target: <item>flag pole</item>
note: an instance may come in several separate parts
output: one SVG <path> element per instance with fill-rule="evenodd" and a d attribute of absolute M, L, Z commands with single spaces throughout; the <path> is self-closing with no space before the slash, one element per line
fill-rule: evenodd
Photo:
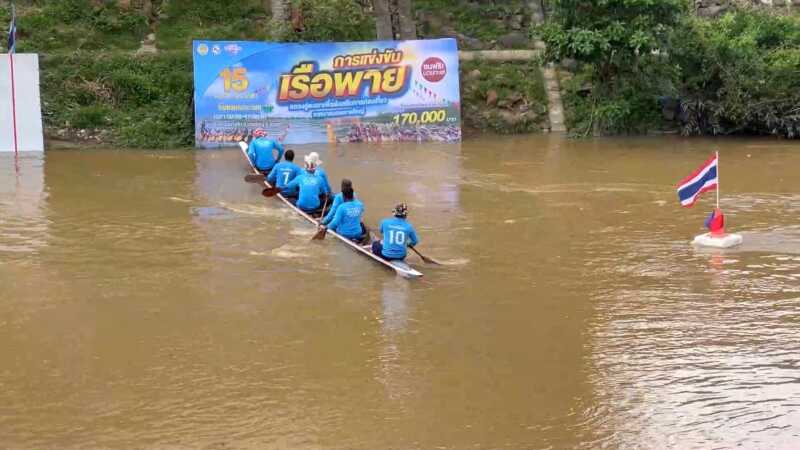
<path fill-rule="evenodd" d="M 11 5 L 12 11 L 12 25 L 10 31 L 9 41 L 12 47 L 8 49 L 9 54 L 10 70 L 12 114 L 12 118 L 13 138 L 15 155 L 18 155 L 18 142 L 17 127 L 16 112 L 15 89 L 15 81 L 14 58 L 13 56 L 15 52 L 16 40 L 15 6 L 13 1 Z"/>
<path fill-rule="evenodd" d="M 718 210 L 719 208 L 720 185 L 720 166 L 719 153 L 720 152 L 716 151 L 717 167 L 717 178 L 716 199 L 716 206 Z"/>
<path fill-rule="evenodd" d="M 12 116 L 13 138 L 14 148 L 15 154 L 18 154 L 18 142 L 17 127 L 16 112 L 15 89 L 15 77 L 14 62 L 13 53 L 9 53 L 10 66 L 11 76 L 11 90 Z"/>

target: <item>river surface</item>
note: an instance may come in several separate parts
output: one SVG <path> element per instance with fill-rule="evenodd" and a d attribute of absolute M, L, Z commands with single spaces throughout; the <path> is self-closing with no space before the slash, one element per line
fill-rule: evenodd
<path fill-rule="evenodd" d="M 399 201 L 409 202 L 411 220 L 421 236 L 420 250 L 446 264 L 432 267 L 408 258 L 426 277 L 408 282 L 331 239 L 311 243 L 312 227 L 241 179 L 248 167 L 239 151 L 56 151 L 20 157 L 0 156 L 0 449 L 651 449 L 800 449 L 800 144 L 791 141 L 648 138 L 569 140 L 554 136 L 468 140 L 461 144 L 297 146 L 297 152 L 320 151 L 333 185 L 347 175 L 367 207 L 366 220 L 374 226 Z M 679 208 L 674 186 L 716 149 L 720 150 L 721 199 L 729 230 L 742 233 L 744 245 L 728 251 L 694 249 L 689 243 L 713 206 L 714 194 L 708 192 L 694 208 Z"/>

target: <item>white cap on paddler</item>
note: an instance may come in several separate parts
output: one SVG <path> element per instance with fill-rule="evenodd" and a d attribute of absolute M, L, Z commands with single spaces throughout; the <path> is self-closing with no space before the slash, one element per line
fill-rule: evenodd
<path fill-rule="evenodd" d="M 314 167 L 315 168 L 323 164 L 323 162 L 320 158 L 317 152 L 312 152 L 310 153 L 304 157 L 306 165 L 310 167 Z"/>

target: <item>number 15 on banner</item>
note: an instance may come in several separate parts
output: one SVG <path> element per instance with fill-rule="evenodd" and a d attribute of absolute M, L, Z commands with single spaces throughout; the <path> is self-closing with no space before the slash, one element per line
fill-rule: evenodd
<path fill-rule="evenodd" d="M 228 92 L 232 89 L 236 92 L 242 92 L 248 89 L 249 83 L 247 76 L 247 69 L 243 67 L 239 67 L 232 70 L 228 68 L 219 73 L 224 82 L 224 91 Z"/>

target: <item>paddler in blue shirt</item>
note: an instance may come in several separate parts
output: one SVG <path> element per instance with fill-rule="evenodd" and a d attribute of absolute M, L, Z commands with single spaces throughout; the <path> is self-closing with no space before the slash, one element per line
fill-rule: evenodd
<path fill-rule="evenodd" d="M 256 168 L 264 174 L 268 174 L 277 162 L 283 157 L 284 151 L 284 147 L 280 142 L 267 137 L 268 133 L 262 128 L 254 130 L 253 135 L 254 139 L 250 142 L 247 153 L 251 161 Z M 277 156 L 274 154 L 277 150 Z"/>
<path fill-rule="evenodd" d="M 294 151 L 290 149 L 285 152 L 283 161 L 276 164 L 267 176 L 267 180 L 271 185 L 281 189 L 281 194 L 286 197 L 290 197 L 297 193 L 286 188 L 291 181 L 299 175 L 303 173 L 302 169 L 293 162 L 294 156 Z"/>
<path fill-rule="evenodd" d="M 419 241 L 415 229 L 407 220 L 408 209 L 406 203 L 399 203 L 393 210 L 394 217 L 385 219 L 381 223 L 380 230 L 383 237 L 381 241 L 375 241 L 372 245 L 372 252 L 376 255 L 388 260 L 401 260 L 405 259 L 407 253 L 406 246 L 416 246 Z"/>
<path fill-rule="evenodd" d="M 296 202 L 296 206 L 305 212 L 310 214 L 317 211 L 322 204 L 321 198 L 324 194 L 323 179 L 315 174 L 317 167 L 312 158 L 305 156 L 305 171 L 293 179 L 284 189 L 291 191 L 296 189 L 300 191 Z"/>
<path fill-rule="evenodd" d="M 343 201 L 337 208 L 334 216 L 327 228 L 338 233 L 346 238 L 357 242 L 363 239 L 366 231 L 362 224 L 362 219 L 364 212 L 364 207 L 363 203 L 355 198 L 353 189 L 351 185 L 344 186 L 344 182 L 341 194 Z"/>
<path fill-rule="evenodd" d="M 315 174 L 323 180 L 323 190 L 325 195 L 330 195 L 332 191 L 328 179 L 327 174 L 321 166 L 323 163 L 319 156 L 317 152 L 310 152 L 305 158 L 307 162 L 310 162 L 316 166 Z"/>
<path fill-rule="evenodd" d="M 347 188 L 352 189 L 352 181 L 348 179 L 342 179 L 341 184 L 341 192 L 335 195 L 332 202 L 328 212 L 324 218 L 321 223 L 325 225 L 331 222 L 333 219 L 337 209 L 344 201 L 343 191 Z"/>

